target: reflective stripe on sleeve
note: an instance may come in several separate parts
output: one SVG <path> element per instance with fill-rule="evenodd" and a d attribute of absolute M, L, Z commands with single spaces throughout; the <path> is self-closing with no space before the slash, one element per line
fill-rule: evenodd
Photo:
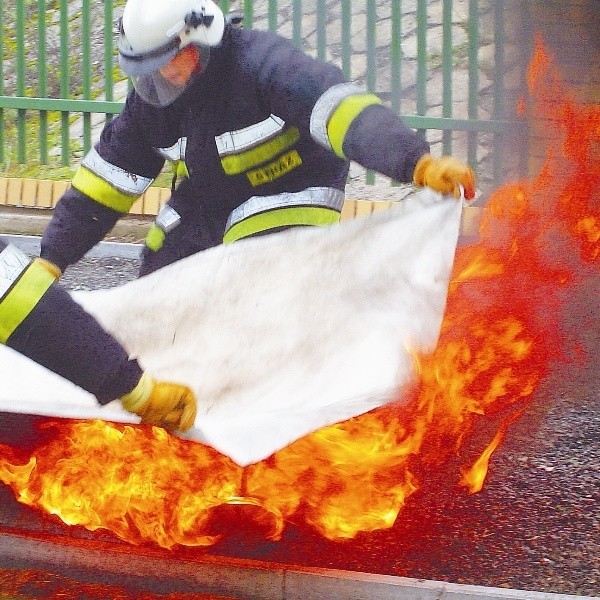
<path fill-rule="evenodd" d="M 128 172 L 110 163 L 102 158 L 94 148 L 85 157 L 73 177 L 72 185 L 77 189 L 102 205 L 122 213 L 127 213 L 137 198 L 146 191 L 153 181 L 152 179 Z"/>
<path fill-rule="evenodd" d="M 353 120 L 368 106 L 381 103 L 381 99 L 375 95 L 367 93 L 365 89 L 354 83 L 350 82 L 336 85 L 328 89 L 317 101 L 311 114 L 310 123 L 310 132 L 314 139 L 322 145 L 334 152 L 339 157 L 346 158 L 342 149 L 344 138 Z"/>
<path fill-rule="evenodd" d="M 0 253 L 0 293 L 0 321 L 0 343 L 5 344 L 13 333 L 33 310 L 55 280 L 47 270 L 34 262 L 29 263 L 29 258 L 13 246 L 9 246 Z"/>
<path fill-rule="evenodd" d="M 122 192 L 100 177 L 83 166 L 79 166 L 73 178 L 72 182 L 72 186 L 102 205 L 124 214 L 128 213 L 137 197 Z"/>
<path fill-rule="evenodd" d="M 145 245 L 152 251 L 156 252 L 163 246 L 166 235 L 164 231 L 157 225 L 153 224 L 150 228 L 146 236 L 145 241 Z"/>
<path fill-rule="evenodd" d="M 125 170 L 110 163 L 101 157 L 94 148 L 87 153 L 82 162 L 82 166 L 90 171 L 105 181 L 113 187 L 126 194 L 136 197 L 144 193 L 154 180 Z"/>
<path fill-rule="evenodd" d="M 342 158 L 346 158 L 343 152 L 343 143 L 347 132 L 351 124 L 356 118 L 366 107 L 377 104 L 381 104 L 381 100 L 375 94 L 363 94 L 349 97 L 342 101 L 333 113 L 327 126 L 327 130 L 332 149 L 336 155 Z"/>
<path fill-rule="evenodd" d="M 181 217 L 173 207 L 168 204 L 164 204 L 158 213 L 154 223 L 150 228 L 145 239 L 146 246 L 152 251 L 157 252 L 163 245 L 167 234 L 180 224 Z"/>

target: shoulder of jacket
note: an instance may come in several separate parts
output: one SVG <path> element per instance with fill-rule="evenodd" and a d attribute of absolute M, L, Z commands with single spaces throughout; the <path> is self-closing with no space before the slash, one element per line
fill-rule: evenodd
<path fill-rule="evenodd" d="M 223 42 L 225 48 L 228 48 L 241 50 L 245 48 L 259 49 L 260 48 L 268 48 L 277 45 L 282 45 L 296 48 L 291 39 L 282 36 L 278 33 L 265 30 L 251 29 L 232 28 L 228 30 Z"/>

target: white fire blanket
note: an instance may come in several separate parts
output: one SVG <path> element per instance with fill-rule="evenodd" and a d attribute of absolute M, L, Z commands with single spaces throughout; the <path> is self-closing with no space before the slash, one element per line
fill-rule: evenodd
<path fill-rule="evenodd" d="M 404 199 L 397 207 L 326 228 L 300 228 L 208 249 L 142 278 L 108 290 L 74 292 L 72 296 L 99 319 L 145 367 L 159 378 L 187 383 L 198 394 L 197 422 L 186 437 L 209 444 L 241 465 L 255 463 L 312 431 L 351 418 L 399 397 L 403 386 L 414 380 L 412 352 L 434 350 L 438 338 L 459 231 L 462 203 L 425 189 Z M 125 422 L 136 420 L 115 401 L 101 408 L 91 395 L 5 347 L 0 347 L 0 411 Z"/>

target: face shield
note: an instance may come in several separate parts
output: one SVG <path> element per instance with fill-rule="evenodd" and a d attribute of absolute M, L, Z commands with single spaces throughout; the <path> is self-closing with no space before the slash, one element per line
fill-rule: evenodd
<path fill-rule="evenodd" d="M 189 43 L 181 48 L 182 39 L 177 35 L 162 46 L 146 52 L 135 52 L 129 43 L 123 29 L 122 22 L 119 22 L 118 55 L 119 63 L 124 72 L 129 75 L 137 92 L 143 100 L 155 106 L 163 107 L 169 105 L 185 92 L 205 69 L 208 63 L 210 55 L 210 48 L 196 43 Z"/>

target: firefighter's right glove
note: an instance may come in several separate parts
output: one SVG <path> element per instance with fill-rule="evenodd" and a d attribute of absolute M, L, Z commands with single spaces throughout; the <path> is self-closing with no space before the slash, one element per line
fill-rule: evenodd
<path fill-rule="evenodd" d="M 34 259 L 35 263 L 43 267 L 54 279 L 58 281 L 62 275 L 62 271 L 58 266 L 51 262 L 45 259 L 39 257 Z"/>
<path fill-rule="evenodd" d="M 464 198 L 471 201 L 475 196 L 476 177 L 473 169 L 468 165 L 450 156 L 443 156 L 439 158 L 435 158 L 429 154 L 425 154 L 418 161 L 414 171 L 413 180 L 414 184 L 421 187 L 429 187 L 444 195 L 452 195 L 456 198 L 461 198 L 461 186 L 464 192 Z"/>
<path fill-rule="evenodd" d="M 196 414 L 196 399 L 192 390 L 187 386 L 169 382 L 158 381 L 145 372 L 139 382 L 133 390 L 121 398 L 122 405 L 127 410 L 141 417 L 143 423 L 159 426 L 171 431 L 175 429 L 186 431 L 194 425 Z"/>

